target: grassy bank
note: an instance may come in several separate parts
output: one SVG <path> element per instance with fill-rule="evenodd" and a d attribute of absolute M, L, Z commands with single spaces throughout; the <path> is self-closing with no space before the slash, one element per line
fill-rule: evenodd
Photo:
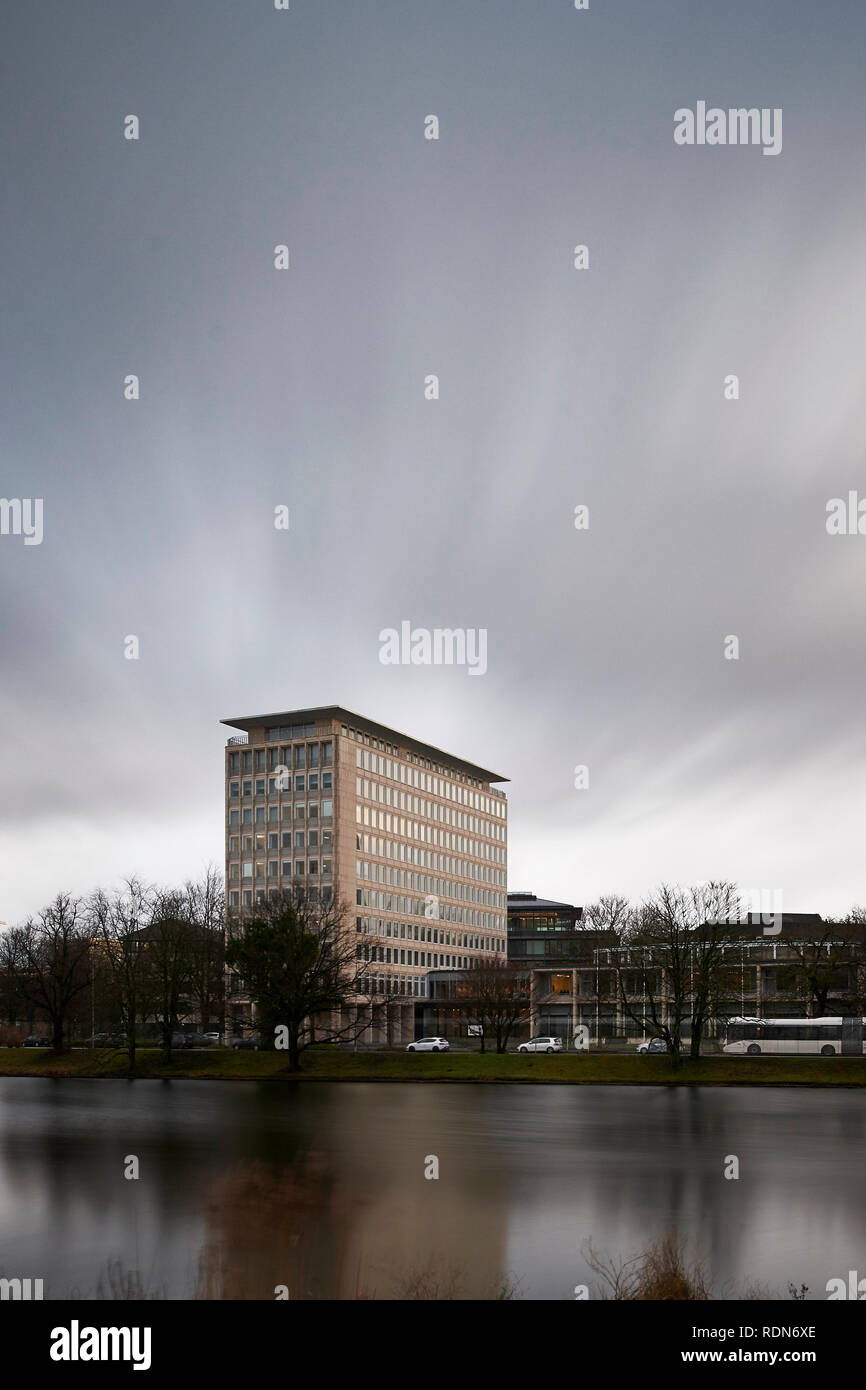
<path fill-rule="evenodd" d="M 302 1057 L 301 1081 L 418 1081 L 589 1084 L 635 1084 L 866 1085 L 866 1058 L 831 1058 L 707 1057 L 695 1062 L 685 1059 L 678 1071 L 673 1071 L 667 1057 L 630 1054 L 503 1055 L 470 1053 L 408 1054 L 402 1051 L 354 1053 L 324 1047 L 308 1050 Z M 137 1075 L 149 1078 L 232 1079 L 287 1079 L 286 1054 L 218 1049 L 178 1052 L 171 1066 L 166 1066 L 158 1050 L 139 1050 Z M 47 1049 L 0 1049 L 0 1076 L 76 1077 L 81 1078 L 124 1077 L 128 1068 L 125 1052 L 76 1050 L 57 1056 Z"/>

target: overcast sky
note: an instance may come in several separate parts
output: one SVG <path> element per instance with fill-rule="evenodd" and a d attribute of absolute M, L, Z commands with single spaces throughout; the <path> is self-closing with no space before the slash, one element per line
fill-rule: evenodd
<path fill-rule="evenodd" d="M 583 13 L 566 0 L 298 0 L 283 14 L 268 0 L 49 1 L 8 7 L 1 55 L 2 497 L 45 499 L 42 545 L 0 535 L 2 794 L 0 801 L 0 920 L 17 921 L 64 888 L 83 891 L 134 870 L 163 882 L 223 859 L 223 717 L 338 703 L 509 776 L 509 886 L 584 904 L 607 890 L 642 896 L 658 882 L 723 878 L 783 892 L 786 909 L 838 914 L 866 896 L 864 849 L 866 537 L 827 535 L 826 502 L 866 488 L 864 7 L 858 0 L 596 1 Z M 783 152 L 674 144 L 674 110 L 697 104 L 783 109 Z M 488 671 L 380 664 L 380 629 L 412 625 L 487 629 Z M 290 270 L 274 269 L 274 245 L 290 246 Z M 140 400 L 124 400 L 124 377 L 140 376 Z M 123 139 L 126 115 L 139 116 L 140 140 Z M 575 244 L 589 246 L 589 269 L 574 270 Z M 425 400 L 424 377 L 436 373 L 441 397 Z M 589 530 L 574 529 L 576 505 L 589 506 Z M 574 789 L 575 765 L 589 767 L 589 789 Z M 740 377 L 740 400 L 724 398 L 729 373 Z M 426 116 L 439 117 L 439 141 L 424 139 Z M 289 531 L 273 526 L 278 505 L 290 507 Z M 126 636 L 139 637 L 139 660 L 124 659 Z M 727 636 L 739 637 L 739 660 L 724 659 Z"/>

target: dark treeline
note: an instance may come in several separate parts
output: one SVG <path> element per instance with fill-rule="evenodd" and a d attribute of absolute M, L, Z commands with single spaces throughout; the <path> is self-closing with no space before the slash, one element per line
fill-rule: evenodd
<path fill-rule="evenodd" d="M 198 880 L 188 880 L 181 888 L 161 889 L 132 876 L 113 891 L 98 889 L 84 898 L 61 892 L 39 914 L 0 934 L 0 1030 L 13 1042 L 22 1022 L 29 1032 L 41 1024 L 57 1052 L 74 1040 L 89 1040 L 98 1033 L 112 1036 L 129 1052 L 130 1072 L 134 1072 L 137 1042 L 157 1038 L 170 1061 L 173 1037 L 181 1024 L 194 1020 L 202 1030 L 223 1029 L 225 1004 L 224 971 L 225 909 L 222 875 L 210 866 Z"/>

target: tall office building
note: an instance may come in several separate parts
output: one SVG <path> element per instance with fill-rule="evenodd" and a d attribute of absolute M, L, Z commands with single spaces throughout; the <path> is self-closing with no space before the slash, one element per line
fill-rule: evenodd
<path fill-rule="evenodd" d="M 346 928 L 356 935 L 358 959 L 369 965 L 365 983 L 369 996 L 389 995 L 395 1001 L 387 1031 L 394 1042 L 413 1037 L 416 1000 L 426 998 L 426 972 L 439 968 L 469 968 L 475 959 L 505 959 L 507 947 L 507 801 L 496 785 L 506 778 L 336 705 L 221 721 L 242 734 L 229 738 L 226 750 L 226 887 L 229 912 L 241 916 L 270 894 L 301 884 L 312 899 L 335 899 L 346 907 Z M 233 1009 L 230 991 L 230 1012 L 242 1016 L 240 998 Z"/>

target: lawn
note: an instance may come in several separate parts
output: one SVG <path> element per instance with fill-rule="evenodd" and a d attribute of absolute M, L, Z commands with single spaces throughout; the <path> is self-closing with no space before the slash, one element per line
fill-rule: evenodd
<path fill-rule="evenodd" d="M 489 1082 L 494 1083 L 615 1084 L 687 1084 L 866 1085 L 866 1058 L 832 1058 L 706 1057 L 694 1062 L 684 1059 L 678 1072 L 673 1070 L 667 1057 L 624 1054 L 503 1055 L 456 1052 L 441 1054 L 408 1054 L 403 1051 L 353 1052 L 318 1046 L 303 1053 L 300 1080 Z M 178 1052 L 171 1066 L 166 1066 L 158 1049 L 140 1049 L 137 1058 L 137 1074 L 142 1077 L 212 1079 L 287 1079 L 286 1053 L 214 1049 Z M 126 1053 L 107 1050 L 76 1050 L 57 1056 L 47 1049 L 4 1048 L 0 1050 L 0 1076 L 25 1076 L 97 1078 L 126 1076 Z"/>

